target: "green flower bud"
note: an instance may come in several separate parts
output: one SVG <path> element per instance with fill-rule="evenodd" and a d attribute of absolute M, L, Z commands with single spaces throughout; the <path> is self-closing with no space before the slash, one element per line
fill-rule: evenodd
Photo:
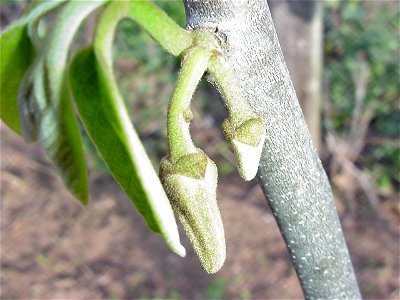
<path fill-rule="evenodd" d="M 247 120 L 235 128 L 230 119 L 228 118 L 223 122 L 222 127 L 225 137 L 232 145 L 236 159 L 238 170 L 241 177 L 247 181 L 253 179 L 256 175 L 263 146 L 265 139 L 265 123 L 263 118 L 259 117 L 255 117 Z"/>
<path fill-rule="evenodd" d="M 217 169 L 215 163 L 207 157 L 205 153 L 198 148 L 196 152 L 184 156 L 174 163 L 166 158 L 162 160 L 160 167 L 160 177 L 171 203 L 172 208 L 179 218 L 205 271 L 212 274 L 218 271 L 224 263 L 226 255 L 226 251 L 224 231 L 219 209 L 217 205 L 216 195 L 217 179 Z"/>

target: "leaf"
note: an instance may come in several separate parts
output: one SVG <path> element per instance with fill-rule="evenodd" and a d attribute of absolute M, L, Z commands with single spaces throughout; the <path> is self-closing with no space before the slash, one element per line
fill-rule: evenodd
<path fill-rule="evenodd" d="M 17 133 L 21 134 L 20 122 L 18 108 L 18 91 L 20 83 L 32 62 L 35 54 L 35 49 L 28 35 L 26 22 L 22 20 L 7 28 L 2 34 L 0 38 L 0 88 L 1 92 L 0 99 L 0 117 L 9 127 Z"/>
<path fill-rule="evenodd" d="M 18 93 L 21 82 L 24 77 L 28 77 L 27 72 L 34 60 L 35 54 L 35 47 L 31 37 L 37 37 L 33 32 L 34 24 L 38 24 L 39 20 L 46 14 L 62 5 L 65 0 L 41 0 L 30 3 L 24 13 L 23 17 L 4 31 L 0 37 L 0 89 L 1 93 L 0 102 L 0 116 L 7 125 L 18 134 L 21 134 L 21 126 L 18 102 Z M 36 132 L 35 128 L 30 128 L 29 140 L 35 140 Z"/>
<path fill-rule="evenodd" d="M 32 17 L 32 15 L 39 14 L 42 16 L 49 11 L 63 4 L 66 0 L 34 0 L 29 3 L 26 7 L 24 11 L 24 16 Z"/>
<path fill-rule="evenodd" d="M 80 200 L 83 205 L 87 205 L 89 202 L 88 179 L 85 159 L 82 146 L 82 140 L 80 130 L 73 108 L 67 84 L 65 78 L 59 101 L 58 106 L 50 106 L 42 116 L 40 130 L 40 140 L 46 151 L 59 170 L 64 181 L 69 190 Z"/>
<path fill-rule="evenodd" d="M 147 222 L 149 228 L 162 234 L 170 248 L 183 257 L 185 250 L 179 241 L 179 236 L 174 216 L 171 207 L 156 173 L 131 123 L 123 101 L 120 95 L 110 68 L 104 68 L 96 58 L 93 48 L 89 47 L 78 53 L 71 64 L 70 75 L 70 85 L 75 102 L 81 118 L 89 135 L 109 170 Z"/>
<path fill-rule="evenodd" d="M 20 115 L 24 136 L 29 139 L 35 139 L 38 130 L 40 141 L 61 175 L 68 189 L 85 205 L 89 202 L 87 171 L 83 152 L 80 131 L 70 98 L 67 79 L 68 51 L 77 30 L 86 17 L 106 1 L 71 1 L 62 7 L 45 39 L 43 48 L 40 54 L 36 59 L 32 68 L 24 79 L 19 95 Z M 51 6 L 57 4 L 54 2 L 43 3 Z M 40 11 L 44 11 L 44 6 L 39 6 Z"/>
<path fill-rule="evenodd" d="M 61 85 L 58 89 L 54 89 L 49 80 L 49 76 L 57 77 L 55 73 L 50 71 L 42 58 L 38 58 L 33 67 L 26 75 L 22 83 L 19 96 L 22 131 L 24 138 L 29 141 L 33 141 L 38 138 L 57 169 L 60 173 L 66 185 L 71 192 L 76 197 L 85 205 L 89 203 L 88 180 L 85 160 L 82 145 L 81 135 L 77 120 L 74 112 L 68 88 L 66 75 L 60 78 Z"/>

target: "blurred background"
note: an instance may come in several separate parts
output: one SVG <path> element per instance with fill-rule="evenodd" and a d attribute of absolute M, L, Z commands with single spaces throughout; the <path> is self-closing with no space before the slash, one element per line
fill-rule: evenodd
<path fill-rule="evenodd" d="M 274 218 L 256 181 L 244 182 L 238 177 L 232 152 L 224 140 L 220 127 L 227 114 L 216 92 L 205 82 L 201 82 L 193 101 L 194 118 L 191 129 L 194 141 L 217 163 L 220 179 L 218 197 L 226 234 L 227 246 L 227 262 L 216 275 L 208 275 L 202 269 L 181 228 L 181 237 L 189 254 L 183 259 L 170 252 L 159 235 L 152 233 L 110 176 L 87 137 L 85 143 L 90 172 L 91 204 L 85 209 L 67 192 L 38 144 L 27 145 L 1 122 L 1 299 L 302 299 L 302 292 Z M 400 175 L 399 5 L 399 1 L 269 1 L 280 42 L 307 122 L 332 185 L 344 232 L 364 299 L 399 299 L 399 201 Z M 166 53 L 132 22 L 123 20 L 119 26 L 115 41 L 115 72 L 134 124 L 157 170 L 160 159 L 166 155 L 166 113 L 179 68 L 179 61 Z M 28 1 L 1 0 L 1 29 L 20 16 Z M 159 1 L 159 5 L 181 25 L 185 26 L 183 4 L 179 1 Z M 91 17 L 76 39 L 78 45 L 89 43 L 96 19 Z"/>

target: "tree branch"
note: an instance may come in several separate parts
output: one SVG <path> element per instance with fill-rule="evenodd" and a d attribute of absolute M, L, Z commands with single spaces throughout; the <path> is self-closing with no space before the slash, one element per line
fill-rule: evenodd
<path fill-rule="evenodd" d="M 225 43 L 224 58 L 237 78 L 238 88 L 255 112 L 263 116 L 266 123 L 266 137 L 258 174 L 260 182 L 286 242 L 305 295 L 307 299 L 322 298 L 341 298 L 358 299 L 360 295 L 336 210 L 329 182 L 314 147 L 302 113 L 281 51 L 272 20 L 266 1 L 252 0 L 245 1 L 229 0 L 202 1 L 198 0 L 184 0 L 188 26 L 192 28 L 213 26 L 217 28 L 216 33 Z"/>

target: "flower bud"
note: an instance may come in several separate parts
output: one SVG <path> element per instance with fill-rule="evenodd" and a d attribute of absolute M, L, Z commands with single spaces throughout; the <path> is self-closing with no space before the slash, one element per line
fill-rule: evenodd
<path fill-rule="evenodd" d="M 199 149 L 194 153 L 185 155 L 177 161 L 173 163 L 166 158 L 162 160 L 160 167 L 160 177 L 170 201 L 174 211 L 178 216 L 191 242 L 204 270 L 209 273 L 214 273 L 218 271 L 224 263 L 226 255 L 226 251 L 224 231 L 219 209 L 217 205 L 216 195 L 217 179 L 217 169 L 215 163 L 207 157 L 203 151 Z"/>
<path fill-rule="evenodd" d="M 247 181 L 253 179 L 256 175 L 263 146 L 265 139 L 265 124 L 264 119 L 260 117 L 256 117 L 248 120 L 242 123 L 236 128 L 233 126 L 229 118 L 224 121 L 222 125 L 225 137 L 232 145 L 236 159 L 238 170 L 241 177 Z"/>

